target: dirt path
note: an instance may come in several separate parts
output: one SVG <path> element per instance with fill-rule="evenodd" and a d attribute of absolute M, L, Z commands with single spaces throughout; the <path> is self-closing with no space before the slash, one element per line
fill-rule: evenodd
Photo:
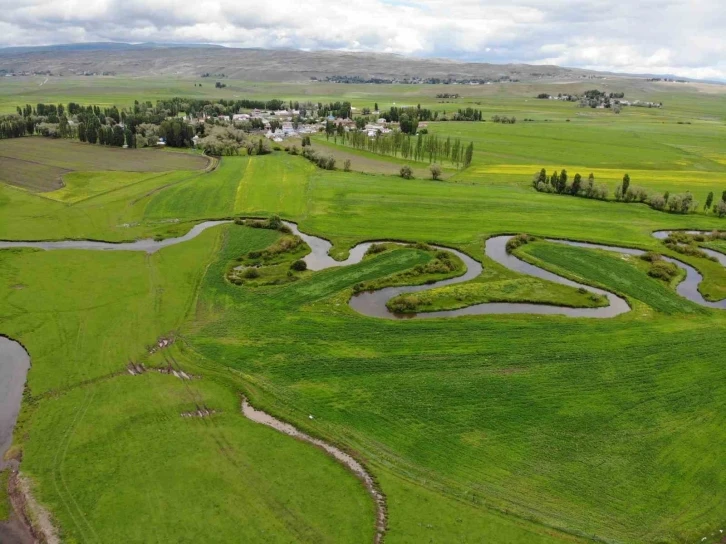
<path fill-rule="evenodd" d="M 277 419 L 263 411 L 256 409 L 250 405 L 247 399 L 243 397 L 242 404 L 242 413 L 250 420 L 267 426 L 287 435 L 312 444 L 324 450 L 361 479 L 375 503 L 377 512 L 376 519 L 376 534 L 374 542 L 378 544 L 382 543 L 387 526 L 387 512 L 386 499 L 374 480 L 365 467 L 350 455 L 332 445 L 304 433 L 293 426 Z"/>

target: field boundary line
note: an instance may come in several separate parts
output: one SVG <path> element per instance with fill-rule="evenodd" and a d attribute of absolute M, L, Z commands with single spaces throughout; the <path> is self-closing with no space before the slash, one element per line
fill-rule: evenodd
<path fill-rule="evenodd" d="M 170 174 L 176 171 L 166 171 L 164 172 L 156 172 L 152 175 L 143 179 L 118 187 L 101 192 L 76 201 L 68 203 L 58 200 L 57 201 L 65 204 L 69 207 L 75 206 L 75 205 L 88 202 L 90 200 L 118 191 L 135 186 L 141 183 L 147 182 Z M 78 172 L 85 172 L 83 171 L 72 171 L 69 173 Z M 114 172 L 112 171 L 99 171 L 102 172 Z"/>

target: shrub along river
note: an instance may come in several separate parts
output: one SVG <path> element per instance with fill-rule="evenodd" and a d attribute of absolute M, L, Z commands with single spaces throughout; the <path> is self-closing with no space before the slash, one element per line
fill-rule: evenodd
<path fill-rule="evenodd" d="M 469 315 L 502 314 L 530 314 L 563 315 L 571 317 L 611 318 L 626 312 L 630 309 L 626 301 L 613 293 L 578 283 L 521 260 L 506 252 L 506 243 L 512 236 L 497 236 L 487 240 L 485 250 L 488 257 L 506 267 L 521 273 L 561 284 L 583 289 L 608 298 L 608 307 L 592 308 L 574 308 L 545 304 L 517 303 L 483 303 L 455 310 L 400 315 L 389 312 L 385 302 L 396 296 L 469 281 L 479 275 L 482 270 L 481 264 L 467 255 L 454 249 L 437 246 L 432 247 L 454 253 L 463 261 L 467 271 L 461 276 L 425 285 L 393 287 L 354 295 L 350 301 L 351 307 L 363 315 L 382 318 L 405 318 L 409 319 L 442 318 Z M 0 248 L 34 248 L 46 250 L 60 250 L 64 249 L 114 251 L 143 251 L 152 254 L 162 249 L 194 238 L 208 229 L 231 221 L 207 221 L 195 225 L 185 236 L 158 241 L 145 239 L 133 242 L 117 243 L 81 240 L 45 241 L 0 241 Z M 304 258 L 309 270 L 316 271 L 360 263 L 373 242 L 364 242 L 352 248 L 347 259 L 343 261 L 337 261 L 330 256 L 331 243 L 324 239 L 302 233 L 295 223 L 283 222 L 309 245 L 311 252 Z M 697 289 L 703 278 L 696 269 L 676 259 L 664 257 L 666 261 L 673 263 L 686 272 L 685 279 L 677 286 L 677 292 L 685 298 L 706 307 L 726 309 L 726 300 L 715 302 L 706 301 Z M 596 244 L 549 239 L 548 241 L 586 248 L 605 250 L 628 255 L 643 255 L 643 250 Z M 713 250 L 703 250 L 715 258 L 726 267 L 726 256 Z M 665 239 L 671 231 L 658 231 L 652 234 L 659 239 Z"/>

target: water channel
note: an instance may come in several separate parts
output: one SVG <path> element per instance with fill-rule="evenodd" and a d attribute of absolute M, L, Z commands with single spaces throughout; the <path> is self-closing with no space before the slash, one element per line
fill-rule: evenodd
<path fill-rule="evenodd" d="M 395 314 L 389 311 L 385 303 L 397 296 L 465 282 L 477 277 L 482 271 L 482 265 L 471 257 L 455 249 L 438 246 L 433 247 L 453 253 L 464 262 L 466 269 L 464 275 L 424 285 L 392 287 L 357 294 L 351 298 L 349 304 L 356 311 L 366 316 L 390 319 L 419 319 L 446 318 L 469 315 L 506 314 L 532 314 L 595 318 L 612 318 L 629 311 L 630 307 L 624 299 L 613 293 L 573 281 L 526 262 L 507 252 L 506 245 L 511 236 L 495 236 L 486 241 L 485 252 L 488 257 L 511 270 L 557 283 L 585 290 L 608 298 L 608 306 L 597 308 L 574 308 L 544 304 L 516 303 L 482 303 L 459 309 L 415 314 Z M 27 373 L 30 366 L 30 357 L 21 344 L 0 336 L 0 470 L 5 467 L 2 457 L 12 443 L 12 433 L 18 415 Z M 83 240 L 43 241 L 0 241 L 0 248 L 33 248 L 48 250 L 142 251 L 153 254 L 161 249 L 193 239 L 208 229 L 231 221 L 206 221 L 196 225 L 184 236 L 158 241 L 146 239 L 133 242 L 117 243 Z M 328 254 L 332 246 L 327 240 L 302 233 L 293 222 L 284 223 L 310 246 L 312 252 L 304 258 L 309 270 L 316 271 L 359 264 L 374 241 L 356 244 L 345 261 L 336 261 Z M 685 271 L 685 278 L 677 287 L 678 294 L 698 304 L 713 308 L 726 309 L 726 300 L 716 302 L 706 301 L 697 289 L 703 277 L 696 269 L 676 259 L 663 257 Z M 644 251 L 605 245 L 557 240 L 547 241 L 592 249 L 605 250 L 627 255 L 641 255 Z M 726 267 L 726 255 L 710 250 L 703 250 Z M 253 419 L 262 417 L 262 412 L 258 413 L 248 406 L 245 415 Z M 652 234 L 659 239 L 665 239 L 670 231 L 659 231 Z M 0 535 L 7 537 L 10 526 L 0 526 Z M 375 497 L 377 492 L 372 486 L 369 490 Z"/>

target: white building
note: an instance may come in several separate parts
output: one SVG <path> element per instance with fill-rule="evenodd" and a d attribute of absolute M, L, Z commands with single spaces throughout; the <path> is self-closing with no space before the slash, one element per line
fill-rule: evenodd
<path fill-rule="evenodd" d="M 282 131 L 285 136 L 290 135 L 294 133 L 295 131 L 292 122 L 287 122 L 287 121 L 282 123 Z"/>

